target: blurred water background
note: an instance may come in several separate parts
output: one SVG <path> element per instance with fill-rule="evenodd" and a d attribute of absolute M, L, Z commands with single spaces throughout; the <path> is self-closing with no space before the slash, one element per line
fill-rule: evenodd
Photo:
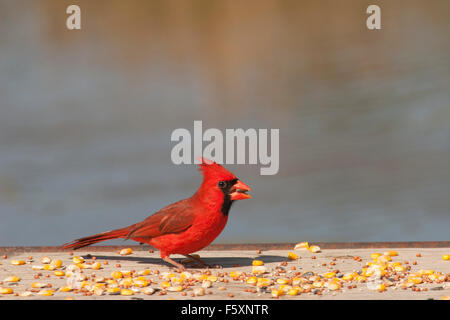
<path fill-rule="evenodd" d="M 193 120 L 203 120 L 203 128 L 280 128 L 280 172 L 274 176 L 260 176 L 258 165 L 227 165 L 234 173 L 253 188 L 253 198 L 233 205 L 228 226 L 215 243 L 310 241 L 400 241 L 449 240 L 450 204 L 450 2 L 446 0 L 422 1 L 375 1 L 382 9 L 382 30 L 369 32 L 365 24 L 367 6 L 375 2 L 357 0 L 335 1 L 266 0 L 250 1 L 169 0 L 165 1 L 60 1 L 0 0 L 0 246 L 35 245 L 58 245 L 79 237 L 135 223 L 169 203 L 191 195 L 202 180 L 194 165 L 174 166 L 170 160 L 172 130 L 179 128 L 193 129 Z M 75 2 L 82 9 L 82 31 L 66 30 L 66 7 Z"/>

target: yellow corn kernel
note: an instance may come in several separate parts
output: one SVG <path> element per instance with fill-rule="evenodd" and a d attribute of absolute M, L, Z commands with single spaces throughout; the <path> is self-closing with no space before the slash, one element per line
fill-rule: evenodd
<path fill-rule="evenodd" d="M 80 264 L 84 263 L 84 258 L 83 258 L 79 256 L 74 256 L 72 260 L 74 264 Z"/>
<path fill-rule="evenodd" d="M 386 255 L 382 255 L 382 256 L 377 257 L 375 261 L 380 264 L 383 264 L 389 261 L 391 261 L 391 257 Z"/>
<path fill-rule="evenodd" d="M 47 287 L 47 284 L 38 282 L 34 282 L 31 284 L 32 288 L 40 288 Z"/>
<path fill-rule="evenodd" d="M 65 272 L 64 271 L 56 270 L 58 271 L 54 271 L 54 275 L 57 276 L 64 276 L 65 274 Z"/>
<path fill-rule="evenodd" d="M 207 277 L 207 280 L 212 282 L 216 282 L 218 280 L 217 276 L 216 276 L 211 275 Z"/>
<path fill-rule="evenodd" d="M 56 260 L 52 260 L 50 264 L 54 266 L 56 268 L 61 268 L 62 266 L 62 260 L 58 259 Z"/>
<path fill-rule="evenodd" d="M 25 261 L 23 260 L 12 260 L 11 263 L 13 265 L 24 265 L 25 263 Z"/>
<path fill-rule="evenodd" d="M 369 256 L 374 260 L 375 260 L 379 257 L 383 255 L 380 253 L 373 253 Z"/>
<path fill-rule="evenodd" d="M 292 286 L 288 285 L 283 285 L 285 284 L 279 286 L 279 290 L 281 290 L 286 293 L 287 292 L 291 289 L 292 289 Z"/>
<path fill-rule="evenodd" d="M 160 287 L 163 289 L 170 287 L 172 285 L 168 282 L 166 281 L 162 281 L 164 282 L 161 282 Z"/>
<path fill-rule="evenodd" d="M 135 293 L 132 290 L 128 289 L 123 289 L 121 290 L 120 291 L 120 295 L 124 295 L 127 296 L 132 295 Z"/>
<path fill-rule="evenodd" d="M 444 255 L 442 256 L 443 260 L 450 260 L 450 255 Z"/>
<path fill-rule="evenodd" d="M 4 287 L 0 287 L 0 294 L 12 294 L 14 292 L 13 289 Z"/>
<path fill-rule="evenodd" d="M 366 280 L 367 278 L 365 276 L 359 275 L 355 277 L 355 281 L 360 282 L 362 282 Z"/>
<path fill-rule="evenodd" d="M 315 245 L 309 247 L 309 251 L 312 253 L 316 253 L 321 252 L 321 248 L 319 246 Z"/>
<path fill-rule="evenodd" d="M 180 292 L 184 289 L 183 288 L 182 286 L 171 286 L 167 288 L 167 291 L 174 292 Z"/>
<path fill-rule="evenodd" d="M 8 277 L 3 280 L 5 282 L 19 282 L 20 280 L 20 278 L 14 275 L 15 276 L 12 276 Z"/>
<path fill-rule="evenodd" d="M 307 242 L 301 242 L 297 244 L 296 244 L 294 248 L 294 250 L 305 249 L 309 249 L 309 243 Z"/>
<path fill-rule="evenodd" d="M 341 288 L 341 285 L 336 281 L 331 281 L 329 282 L 328 282 L 324 285 L 330 290 L 337 290 Z"/>
<path fill-rule="evenodd" d="M 267 272 L 267 270 L 265 266 L 253 266 L 252 269 L 252 273 L 255 274 L 263 274 Z"/>
<path fill-rule="evenodd" d="M 139 279 L 135 279 L 134 281 L 134 285 L 137 287 L 147 287 L 149 284 L 149 282 L 145 280 Z"/>
<path fill-rule="evenodd" d="M 147 288 L 142 289 L 142 291 L 141 291 L 143 294 L 150 295 L 154 293 L 155 291 L 156 290 L 150 287 L 145 287 Z"/>
<path fill-rule="evenodd" d="M 252 263 L 253 266 L 260 266 L 264 265 L 264 262 L 260 260 L 253 260 Z"/>
<path fill-rule="evenodd" d="M 133 253 L 133 250 L 130 248 L 126 248 L 121 250 L 118 252 L 120 255 L 129 255 Z"/>
<path fill-rule="evenodd" d="M 408 279 L 408 282 L 411 283 L 418 284 L 422 283 L 422 279 L 418 277 L 412 277 Z"/>
<path fill-rule="evenodd" d="M 253 277 L 249 277 L 246 282 L 247 284 L 251 284 L 252 285 L 256 284 L 258 280 L 257 279 L 256 277 L 252 276 Z"/>
<path fill-rule="evenodd" d="M 44 290 L 40 290 L 37 294 L 43 296 L 53 296 L 53 290 L 43 289 Z"/>
<path fill-rule="evenodd" d="M 24 297 L 28 297 L 33 295 L 34 294 L 30 291 L 25 291 L 20 294 L 19 295 L 19 296 Z"/>
<path fill-rule="evenodd" d="M 257 286 L 260 287 L 265 287 L 270 285 L 270 280 L 266 278 L 258 278 L 257 282 Z"/>
<path fill-rule="evenodd" d="M 291 260 L 295 260 L 299 258 L 295 253 L 291 252 L 288 253 L 288 258 Z"/>
<path fill-rule="evenodd" d="M 120 271 L 115 271 L 111 273 L 111 277 L 115 279 L 118 279 L 123 278 L 123 273 Z"/>
<path fill-rule="evenodd" d="M 74 289 L 72 287 L 68 286 L 64 286 L 60 288 L 59 291 L 64 292 L 70 292 Z"/>
<path fill-rule="evenodd" d="M 93 291 L 95 295 L 100 296 L 104 294 L 105 290 L 106 289 L 100 288 L 94 288 L 94 290 Z"/>
<path fill-rule="evenodd" d="M 346 281 L 352 281 L 354 278 L 354 274 L 352 273 L 347 273 L 343 275 L 342 279 Z"/>
<path fill-rule="evenodd" d="M 45 264 L 44 266 L 44 270 L 51 271 L 55 270 L 56 269 L 55 266 L 54 266 L 50 264 Z"/>
<path fill-rule="evenodd" d="M 123 279 L 120 283 L 121 287 L 122 286 L 128 287 L 133 285 L 133 279 L 131 277 L 127 277 Z"/>
<path fill-rule="evenodd" d="M 293 288 L 289 290 L 288 293 L 289 295 L 294 296 L 298 295 L 299 294 L 299 290 L 297 288 Z"/>
<path fill-rule="evenodd" d="M 312 287 L 319 288 L 323 287 L 324 283 L 323 281 L 314 281 L 312 285 L 314 286 Z"/>
<path fill-rule="evenodd" d="M 394 266 L 394 270 L 397 272 L 403 272 L 407 269 L 405 267 L 401 265 L 396 265 L 398 266 Z"/>
<path fill-rule="evenodd" d="M 241 274 L 241 272 L 233 271 L 230 272 L 230 277 L 232 278 L 239 277 Z"/>
<path fill-rule="evenodd" d="M 52 259 L 46 256 L 45 256 L 41 258 L 41 263 L 46 264 L 47 264 L 51 263 Z"/>
<path fill-rule="evenodd" d="M 300 283 L 304 282 L 304 279 L 302 278 L 294 277 L 292 283 L 294 286 L 297 285 L 302 284 Z"/>
<path fill-rule="evenodd" d="M 276 298 L 285 294 L 286 293 L 282 290 L 277 289 L 273 289 L 271 292 L 272 296 Z"/>
<path fill-rule="evenodd" d="M 276 280 L 276 283 L 281 284 L 288 284 L 289 282 L 289 280 L 284 278 L 280 278 Z"/>
<path fill-rule="evenodd" d="M 388 251 L 384 252 L 384 255 L 389 256 L 398 256 L 398 252 L 394 250 L 390 250 L 392 251 Z"/>
<path fill-rule="evenodd" d="M 97 270 L 101 269 L 101 263 L 99 262 L 94 262 L 91 266 L 92 269 Z"/>
<path fill-rule="evenodd" d="M 440 299 L 443 300 L 450 300 L 450 296 L 444 296 Z"/>
<path fill-rule="evenodd" d="M 116 287 L 110 287 L 106 289 L 107 293 L 112 294 L 120 294 L 121 290 L 120 288 Z"/>
<path fill-rule="evenodd" d="M 143 270 L 138 273 L 139 275 L 146 276 L 151 274 L 151 270 L 150 269 L 147 269 Z"/>
<path fill-rule="evenodd" d="M 336 275 L 336 273 L 334 272 L 328 272 L 322 275 L 324 276 L 324 277 L 329 279 L 335 277 Z"/>
<path fill-rule="evenodd" d="M 428 269 L 430 270 L 421 270 L 419 271 L 420 275 L 430 275 L 434 274 L 434 270 Z"/>

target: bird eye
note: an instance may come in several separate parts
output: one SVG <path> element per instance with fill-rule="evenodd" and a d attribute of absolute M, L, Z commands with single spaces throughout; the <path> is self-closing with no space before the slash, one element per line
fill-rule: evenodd
<path fill-rule="evenodd" d="M 224 188 L 226 185 L 227 184 L 223 181 L 220 181 L 218 184 L 218 185 L 220 188 Z"/>

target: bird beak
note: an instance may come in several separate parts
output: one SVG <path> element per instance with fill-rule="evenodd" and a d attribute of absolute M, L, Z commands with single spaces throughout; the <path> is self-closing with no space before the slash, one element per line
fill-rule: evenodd
<path fill-rule="evenodd" d="M 239 180 L 233 186 L 231 189 L 230 198 L 232 200 L 237 200 L 248 199 L 252 197 L 245 192 L 250 191 L 251 191 L 251 188 Z"/>

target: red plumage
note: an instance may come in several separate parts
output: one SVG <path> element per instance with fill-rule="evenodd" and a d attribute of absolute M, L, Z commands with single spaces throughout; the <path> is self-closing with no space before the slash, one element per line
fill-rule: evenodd
<path fill-rule="evenodd" d="M 203 182 L 193 196 L 169 205 L 140 222 L 127 227 L 105 232 L 75 240 L 62 246 L 63 249 L 78 249 L 102 241 L 120 238 L 129 239 L 139 242 L 148 244 L 160 250 L 161 258 L 179 268 L 184 269 L 182 265 L 172 260 L 169 256 L 173 254 L 180 254 L 188 256 L 192 253 L 202 249 L 211 243 L 221 232 L 224 228 L 228 219 L 228 212 L 233 201 L 251 198 L 246 192 L 252 189 L 237 179 L 235 175 L 220 165 L 209 160 L 203 158 L 199 167 L 203 174 Z"/>

